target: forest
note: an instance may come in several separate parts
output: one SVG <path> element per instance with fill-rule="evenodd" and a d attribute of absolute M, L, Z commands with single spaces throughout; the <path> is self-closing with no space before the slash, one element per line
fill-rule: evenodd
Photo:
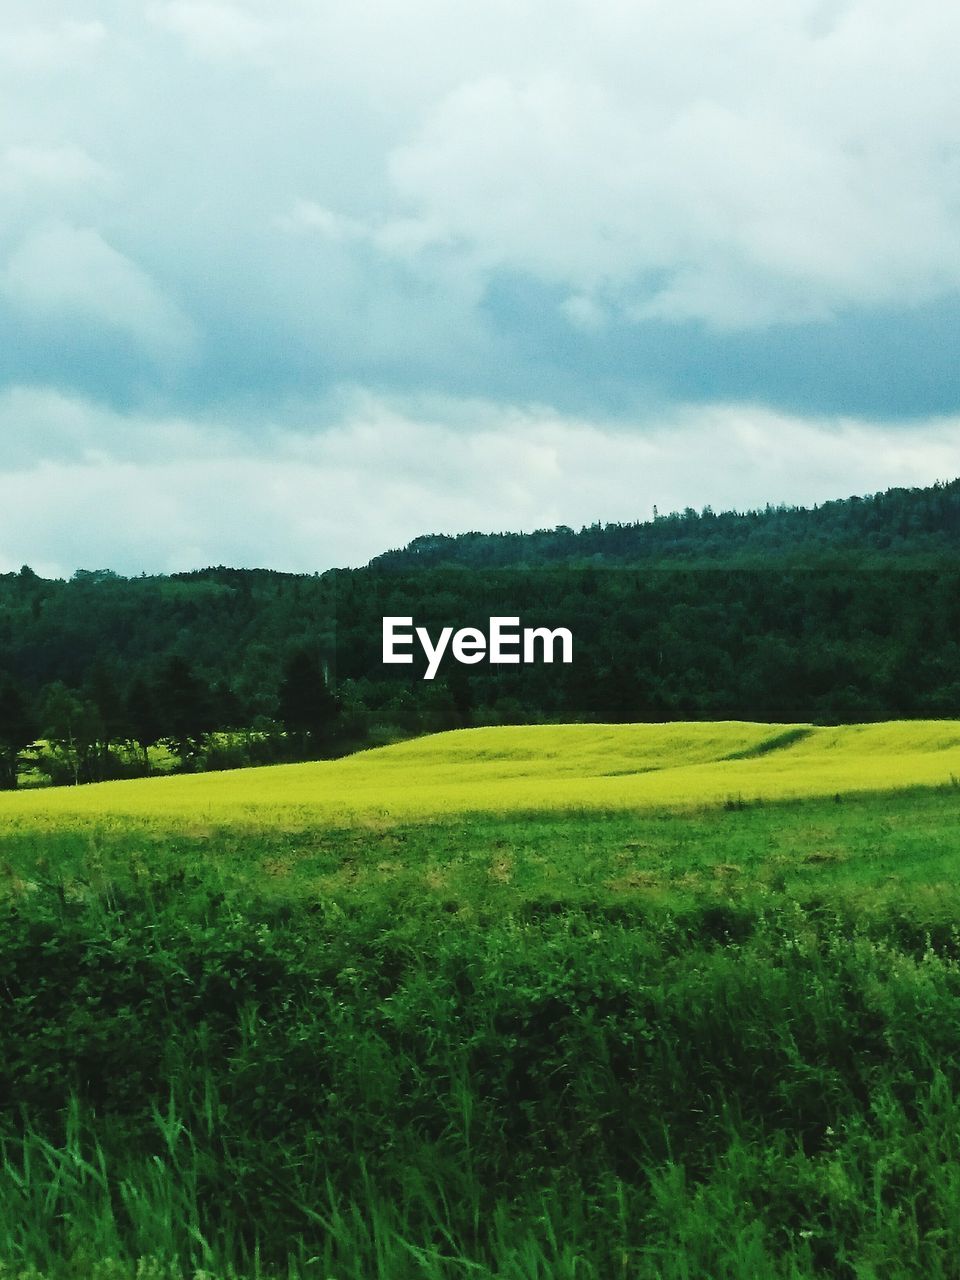
<path fill-rule="evenodd" d="M 471 725 L 733 719 L 824 724 L 960 714 L 960 479 L 922 489 L 898 489 L 808 509 L 777 507 L 743 513 L 684 512 L 643 522 L 533 532 L 422 537 L 359 568 L 304 574 L 218 566 L 180 574 L 126 578 L 107 570 L 78 570 L 70 580 L 40 578 L 29 566 L 0 577 L 0 787 L 93 781 L 161 770 L 193 771 L 337 755 L 423 733 Z M 413 614 L 428 628 L 484 626 L 491 615 L 519 615 L 526 626 L 569 627 L 576 640 L 575 661 L 567 667 L 446 666 L 436 681 L 424 682 L 422 668 L 382 665 L 381 617 Z"/>

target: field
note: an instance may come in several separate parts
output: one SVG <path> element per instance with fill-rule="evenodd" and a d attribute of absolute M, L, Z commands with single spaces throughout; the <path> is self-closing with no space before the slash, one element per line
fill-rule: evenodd
<path fill-rule="evenodd" d="M 960 775 L 960 721 L 908 721 L 858 726 L 822 727 L 734 722 L 648 725 L 570 725 L 470 729 L 435 735 L 333 761 L 35 791 L 0 795 L 0 821 L 6 829 L 54 828 L 69 822 L 257 824 L 288 829 L 347 824 L 367 818 L 419 820 L 473 813 L 643 810 L 710 805 L 736 800 L 776 800 L 943 784 Z"/>
<path fill-rule="evenodd" d="M 960 1277 L 960 724 L 937 722 L 838 728 L 741 724 L 516 728 L 443 734 L 337 762 L 6 795 L 0 807 L 0 1278 L 358 1280 L 562 1280 L 846 1277 L 853 1280 Z"/>

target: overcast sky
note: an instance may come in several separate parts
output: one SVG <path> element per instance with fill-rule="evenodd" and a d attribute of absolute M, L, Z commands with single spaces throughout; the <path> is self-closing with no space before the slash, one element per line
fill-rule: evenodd
<path fill-rule="evenodd" d="M 219 563 L 311 570 L 356 563 L 422 533 L 513 529 L 649 518 L 653 509 L 807 502 L 960 475 L 960 96 L 955 88 L 960 8 L 937 0 L 631 0 L 87 0 L 4 0 L 0 39 L 0 567 L 68 575 L 77 567 L 156 572 Z"/>

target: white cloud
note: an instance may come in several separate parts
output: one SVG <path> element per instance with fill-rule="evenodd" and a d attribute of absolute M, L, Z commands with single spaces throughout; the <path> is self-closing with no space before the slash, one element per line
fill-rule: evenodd
<path fill-rule="evenodd" d="M 286 234 L 310 237 L 329 244 L 367 246 L 386 257 L 409 261 L 424 251 L 449 244 L 450 240 L 440 222 L 414 217 L 368 219 L 346 216 L 314 201 L 297 199 L 287 213 L 276 216 L 275 225 Z"/>
<path fill-rule="evenodd" d="M 0 472 L 20 472 L 41 464 L 97 466 L 122 463 L 141 465 L 158 456 L 177 460 L 230 458 L 241 448 L 236 424 L 143 412 L 123 412 L 45 386 L 14 385 L 0 390 Z"/>
<path fill-rule="evenodd" d="M 606 309 L 593 298 L 584 294 L 571 294 L 562 304 L 561 308 L 568 321 L 575 327 L 585 331 L 594 331 L 603 328 L 608 319 Z"/>
<path fill-rule="evenodd" d="M 84 152 L 122 174 L 109 224 L 151 245 L 179 241 L 197 255 L 222 248 L 209 241 L 229 226 L 243 270 L 257 271 L 248 220 L 323 237 L 345 254 L 364 243 L 434 281 L 438 248 L 477 276 L 476 296 L 492 273 L 506 271 L 537 277 L 577 300 L 567 318 L 582 324 L 590 301 L 612 320 L 700 320 L 724 329 L 819 319 L 856 307 L 913 305 L 960 289 L 960 153 L 955 142 L 955 50 L 960 40 L 960 10 L 939 0 L 917 0 L 906 9 L 892 0 L 734 0 L 721 6 L 701 0 L 531 0 L 524 4 L 454 0 L 288 0 L 158 0 L 141 7 L 94 0 L 86 21 L 76 21 L 65 0 L 47 0 L 41 24 L 24 0 L 10 0 L 21 19 L 0 36 L 0 61 L 56 65 L 100 52 L 97 83 L 64 81 L 23 112 L 21 84 L 2 96 L 10 118 L 44 117 L 44 142 L 9 138 L 20 170 L 83 173 Z M 209 62 L 257 68 L 257 76 L 209 80 Z"/>
<path fill-rule="evenodd" d="M 29 314 L 47 318 L 87 321 L 131 334 L 154 356 L 181 358 L 189 354 L 196 338 L 190 321 L 137 264 L 107 243 L 96 230 L 55 225 L 35 231 L 22 241 L 10 257 L 0 283 L 7 299 Z"/>
<path fill-rule="evenodd" d="M 6 29 L 0 33 L 0 66 L 5 65 L 16 71 L 35 73 L 58 72 L 84 61 L 97 52 L 106 39 L 107 29 L 102 22 L 95 20 L 78 21 L 74 19 L 66 19 L 46 25 L 27 23 L 20 25 L 5 19 Z"/>
<path fill-rule="evenodd" d="M 346 396 L 334 421 L 329 404 L 316 407 L 316 430 L 276 420 L 264 439 L 239 436 L 223 423 L 129 417 L 35 389 L 21 389 L 18 400 L 0 399 L 0 430 L 17 419 L 28 432 L 38 422 L 57 422 L 60 435 L 44 437 L 45 460 L 0 469 L 0 571 L 31 562 L 69 574 L 76 567 L 113 567 L 129 572 L 187 569 L 217 562 L 305 570 L 360 563 L 421 533 L 546 527 L 649 518 L 655 503 L 662 512 L 685 507 L 744 508 L 782 501 L 806 504 L 902 484 L 925 484 L 960 473 L 960 419 L 934 419 L 903 429 L 854 419 L 803 419 L 744 405 L 680 406 L 637 429 L 559 416 L 545 407 L 492 405 L 481 401 L 420 400 L 404 404 L 363 392 Z M 86 452 L 63 447 L 71 438 L 88 442 Z M 143 447 L 152 432 L 159 446 L 152 452 Z"/>
<path fill-rule="evenodd" d="M 42 146 L 10 145 L 0 156 L 0 189 L 19 190 L 39 187 L 45 189 L 70 188 L 103 181 L 107 176 L 106 169 L 83 149 L 75 146 Z"/>
<path fill-rule="evenodd" d="M 265 57 L 274 36 L 273 24 L 234 4 L 214 2 L 210 0 L 169 0 L 169 2 L 149 5 L 147 11 L 151 21 L 182 38 L 193 54 L 215 61 L 258 61 Z"/>
<path fill-rule="evenodd" d="M 890 130 L 879 87 L 864 91 L 877 100 L 866 121 L 860 116 L 861 98 L 846 99 L 844 64 L 825 69 L 816 41 L 789 27 L 769 32 L 769 47 L 747 49 L 759 62 L 751 67 L 723 29 L 713 31 L 730 75 L 685 95 L 639 80 L 626 90 L 592 76 L 551 73 L 516 79 L 490 75 L 463 85 L 430 110 L 417 138 L 394 149 L 390 164 L 396 192 L 411 210 L 463 244 L 481 267 L 522 272 L 620 301 L 627 316 L 705 320 L 722 328 L 819 319 L 852 305 L 914 304 L 960 286 L 960 170 L 936 94 L 910 134 L 895 119 Z M 893 49 L 876 49 L 877 86 L 893 73 Z M 943 62 L 935 44 L 941 23 L 928 22 L 930 61 Z M 815 95 L 825 96 L 833 108 L 827 116 Z M 888 107 L 892 118 L 900 110 L 897 96 Z M 778 48 L 787 37 L 789 61 Z"/>
<path fill-rule="evenodd" d="M 313 201 L 300 199 L 296 201 L 289 212 L 278 217 L 275 222 L 281 230 L 292 234 L 309 233 L 324 240 L 336 242 L 369 238 L 369 231 L 362 221 L 347 217 Z"/>

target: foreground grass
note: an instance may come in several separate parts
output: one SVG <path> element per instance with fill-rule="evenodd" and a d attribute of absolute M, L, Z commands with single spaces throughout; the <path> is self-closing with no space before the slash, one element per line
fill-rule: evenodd
<path fill-rule="evenodd" d="M 636 811 L 459 815 L 455 821 L 368 819 L 346 827 L 320 826 L 290 832 L 271 826 L 251 829 L 193 821 L 168 833 L 161 822 L 123 825 L 113 820 L 24 830 L 0 828 L 0 895 L 23 907 L 35 894 L 56 894 L 68 903 L 94 902 L 120 886 L 150 895 L 155 884 L 198 884 L 232 897 L 245 912 L 250 901 L 315 910 L 392 910 L 398 927 L 436 910 L 484 926 L 518 913 L 534 917 L 576 909 L 612 913 L 679 913 L 713 904 L 747 904 L 752 911 L 785 900 L 835 902 L 853 914 L 932 918 L 955 909 L 960 859 L 957 837 L 960 786 L 766 804 L 732 799 L 723 805 L 680 813 Z"/>
<path fill-rule="evenodd" d="M 102 824 L 8 832 L 0 839 L 0 1277 L 179 1280 L 196 1276 L 315 1280 L 467 1280 L 842 1276 L 855 1280 L 960 1276 L 960 787 L 934 789 L 671 812 L 525 813 L 253 831 L 194 822 L 169 835 L 161 826 Z"/>
<path fill-rule="evenodd" d="M 152 778 L 0 795 L 0 828 L 25 832 L 77 823 L 152 826 L 172 833 L 199 822 L 302 830 L 320 825 L 348 825 L 363 820 L 451 819 L 458 814 L 646 810 L 711 805 L 733 800 L 780 800 L 944 784 L 960 776 L 960 721 L 905 721 L 874 725 L 826 727 L 729 722 L 696 724 L 534 726 L 459 730 L 364 752 L 340 760 L 168 778 Z"/>

